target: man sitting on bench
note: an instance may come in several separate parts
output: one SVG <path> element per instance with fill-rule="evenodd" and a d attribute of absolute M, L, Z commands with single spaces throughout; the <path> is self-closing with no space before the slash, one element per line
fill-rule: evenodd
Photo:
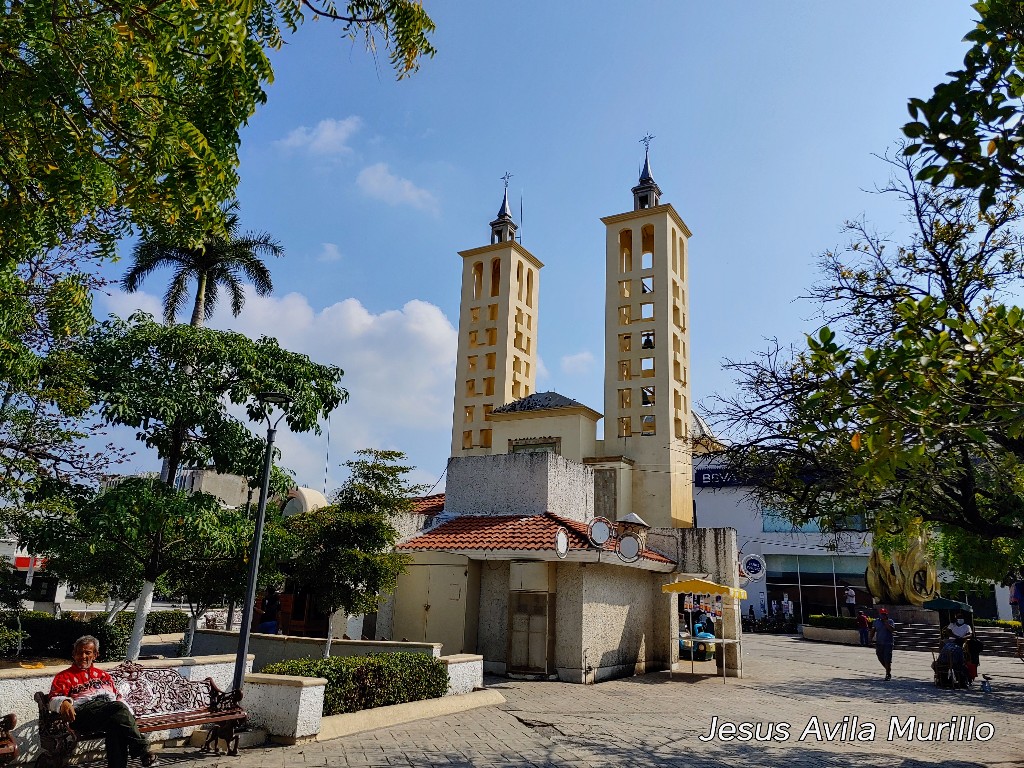
<path fill-rule="evenodd" d="M 73 665 L 55 675 L 50 691 L 50 711 L 59 713 L 76 734 L 105 734 L 107 768 L 126 768 L 129 755 L 141 758 L 142 765 L 148 768 L 156 763 L 155 757 L 148 750 L 148 743 L 139 731 L 133 713 L 123 701 L 110 675 L 93 664 L 99 653 L 99 640 L 87 634 L 75 642 L 72 653 Z"/>

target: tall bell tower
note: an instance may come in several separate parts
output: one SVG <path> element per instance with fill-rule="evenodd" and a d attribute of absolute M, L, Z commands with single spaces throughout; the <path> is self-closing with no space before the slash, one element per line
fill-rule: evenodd
<path fill-rule="evenodd" d="M 692 461 L 689 441 L 691 398 L 689 378 L 689 351 L 687 261 L 690 231 L 671 204 L 661 203 L 661 191 L 651 172 L 649 150 L 651 136 L 644 137 L 645 157 L 637 185 L 632 188 L 633 210 L 601 219 L 606 228 L 605 411 L 604 455 L 618 455 L 632 462 L 632 510 L 654 527 L 691 527 L 693 523 Z"/>
<path fill-rule="evenodd" d="M 537 328 L 540 261 L 515 240 L 517 226 L 512 218 L 507 197 L 508 181 L 511 175 L 506 173 L 504 197 L 496 219 L 490 223 L 492 241 L 489 245 L 460 252 L 463 262 L 451 456 L 488 455 L 492 450 L 490 412 L 497 407 L 535 392 L 537 360 Z"/>

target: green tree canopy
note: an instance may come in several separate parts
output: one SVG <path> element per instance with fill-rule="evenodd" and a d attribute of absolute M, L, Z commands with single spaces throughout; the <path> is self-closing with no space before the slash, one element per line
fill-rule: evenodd
<path fill-rule="evenodd" d="M 881 547 L 898 547 L 920 522 L 955 541 L 976 540 L 952 566 L 1002 573 L 1020 556 L 1019 540 L 1024 532 L 1024 426 L 1019 404 L 1024 398 L 1024 323 L 1020 309 L 1001 304 L 1009 290 L 1018 287 L 1024 262 L 1019 213 L 1012 200 L 998 197 L 985 214 L 979 214 L 979 195 L 946 190 L 917 180 L 914 166 L 905 161 L 902 176 L 888 190 L 905 200 L 914 231 L 905 243 L 888 243 L 857 221 L 847 226 L 854 238 L 846 252 L 824 254 L 825 280 L 811 292 L 824 308 L 825 325 L 800 349 L 786 350 L 777 346 L 756 361 L 729 364 L 738 377 L 739 395 L 717 399 L 711 418 L 736 440 L 721 452 L 736 472 L 749 481 L 760 504 L 780 509 L 796 523 L 817 519 L 834 535 L 866 526 Z"/>
<path fill-rule="evenodd" d="M 255 399 L 259 392 L 274 391 L 290 394 L 292 401 L 284 407 L 287 426 L 293 432 L 319 431 L 318 421 L 347 399 L 347 392 L 339 385 L 343 372 L 339 367 L 315 363 L 306 356 L 282 349 L 276 340 L 265 336 L 256 341 L 237 333 L 185 325 L 163 326 L 144 314 L 138 314 L 126 321 L 114 318 L 97 325 L 81 352 L 92 368 L 90 383 L 101 416 L 107 423 L 133 427 L 142 441 L 170 463 L 169 478 L 173 478 L 180 466 L 215 467 L 221 472 L 254 477 L 254 467 L 261 466 L 264 444 L 230 408 L 243 409 L 252 421 L 260 422 L 266 407 Z"/>
<path fill-rule="evenodd" d="M 920 178 L 938 183 L 946 181 L 956 186 L 978 190 L 980 206 L 986 209 L 993 204 L 1000 189 L 1015 190 L 1024 186 L 1024 112 L 1021 99 L 1024 95 L 1024 5 L 1018 0 L 988 0 L 972 4 L 980 16 L 976 25 L 964 38 L 972 44 L 964 59 L 963 68 L 949 73 L 949 80 L 938 85 L 928 99 L 911 99 L 908 106 L 913 121 L 904 126 L 904 133 L 913 142 L 905 150 L 908 156 L 920 153 L 927 160 L 920 170 Z"/>

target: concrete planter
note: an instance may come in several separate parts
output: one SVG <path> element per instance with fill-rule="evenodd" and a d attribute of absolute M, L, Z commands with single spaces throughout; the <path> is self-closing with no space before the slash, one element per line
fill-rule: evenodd
<path fill-rule="evenodd" d="M 860 646 L 859 632 L 855 629 L 830 629 L 805 625 L 801 625 L 802 634 L 804 639 L 813 641 Z"/>

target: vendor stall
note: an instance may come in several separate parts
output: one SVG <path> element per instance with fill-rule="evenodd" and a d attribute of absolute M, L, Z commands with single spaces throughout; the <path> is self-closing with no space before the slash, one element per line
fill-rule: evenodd
<path fill-rule="evenodd" d="M 693 620 L 693 607 L 699 604 L 700 598 L 718 598 L 722 600 L 730 598 L 738 601 L 747 598 L 747 592 L 741 588 L 722 585 L 702 578 L 690 578 L 679 582 L 662 585 L 662 592 L 687 595 L 693 599 L 689 613 L 689 626 L 691 674 L 695 673 L 694 663 L 698 644 L 711 647 L 733 644 L 737 645 L 740 668 L 742 671 L 742 650 L 740 638 L 705 637 L 695 638 Z M 726 678 L 725 663 L 722 667 L 723 683 Z"/>

